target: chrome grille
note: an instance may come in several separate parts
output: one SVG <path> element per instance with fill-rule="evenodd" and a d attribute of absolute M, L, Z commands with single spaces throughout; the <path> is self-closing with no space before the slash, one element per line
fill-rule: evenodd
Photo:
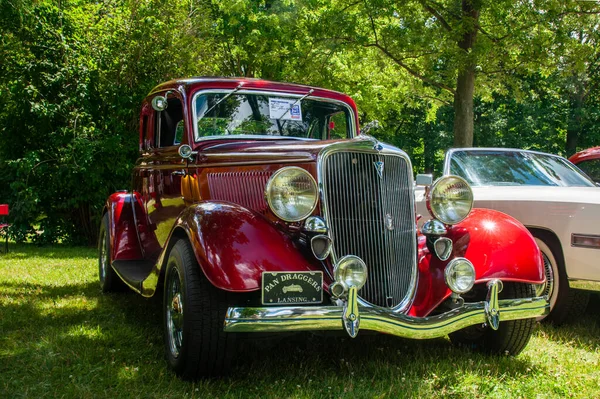
<path fill-rule="evenodd" d="M 416 273 L 416 246 L 412 173 L 409 162 L 401 156 L 375 153 L 343 151 L 331 153 L 324 158 L 321 173 L 325 197 L 326 216 L 333 242 L 334 254 L 337 260 L 346 255 L 357 255 L 367 264 L 369 274 L 366 284 L 358 293 L 362 298 L 372 304 L 385 307 L 396 307 L 411 295 Z M 383 162 L 381 176 L 376 167 L 379 162 Z"/>

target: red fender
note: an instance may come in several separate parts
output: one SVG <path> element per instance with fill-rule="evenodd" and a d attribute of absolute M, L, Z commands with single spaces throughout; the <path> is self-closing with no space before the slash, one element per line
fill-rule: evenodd
<path fill-rule="evenodd" d="M 474 209 L 465 221 L 448 228 L 447 237 L 453 240 L 453 253 L 448 261 L 442 261 L 429 252 L 425 244 L 425 237 L 419 237 L 419 274 L 417 292 L 409 314 L 421 317 L 425 316 L 450 296 L 451 292 L 444 281 L 444 268 L 454 257 L 465 257 L 473 263 L 476 273 L 476 284 L 495 279 L 536 284 L 544 283 L 545 279 L 542 255 L 533 237 L 519 221 L 503 213 L 487 209 Z"/>
<path fill-rule="evenodd" d="M 142 253 L 140 249 L 139 242 L 136 231 L 135 220 L 133 216 L 132 197 L 131 193 L 123 192 L 118 192 L 113 194 L 107 199 L 106 207 L 108 215 L 111 249 L 111 261 L 116 260 L 142 259 Z"/>
<path fill-rule="evenodd" d="M 292 240 L 281 232 L 269 221 L 259 214 L 238 205 L 227 202 L 212 201 L 198 203 L 184 210 L 176 223 L 186 231 L 199 264 L 209 281 L 217 288 L 229 291 L 242 292 L 258 290 L 261 286 L 262 272 L 267 271 L 318 271 L 323 270 L 317 262 L 312 263 L 303 256 L 299 248 L 295 246 Z"/>
<path fill-rule="evenodd" d="M 111 261 L 118 260 L 138 260 L 146 258 L 155 259 L 160 249 L 153 231 L 147 225 L 147 221 L 141 196 L 137 192 L 131 193 L 122 191 L 113 194 L 108 198 L 105 208 L 108 214 L 111 249 Z M 140 239 L 145 244 L 140 246 Z"/>

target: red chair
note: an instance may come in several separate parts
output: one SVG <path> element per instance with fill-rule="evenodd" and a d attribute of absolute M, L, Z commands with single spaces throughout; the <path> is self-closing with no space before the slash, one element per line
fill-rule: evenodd
<path fill-rule="evenodd" d="M 10 226 L 8 223 L 0 221 L 0 233 L 4 234 L 6 238 L 5 245 L 5 252 L 8 253 L 8 227 Z M 9 214 L 9 208 L 8 204 L 0 204 L 0 216 L 3 216 L 7 218 Z"/>

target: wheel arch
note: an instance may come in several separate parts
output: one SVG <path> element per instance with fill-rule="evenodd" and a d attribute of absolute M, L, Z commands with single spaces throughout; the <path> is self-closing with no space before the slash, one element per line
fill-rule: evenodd
<path fill-rule="evenodd" d="M 545 228 L 529 226 L 525 226 L 535 238 L 538 238 L 546 243 L 552 252 L 554 257 L 557 262 L 557 266 L 568 276 L 565 261 L 564 254 L 560 240 L 556 234 L 552 230 Z"/>

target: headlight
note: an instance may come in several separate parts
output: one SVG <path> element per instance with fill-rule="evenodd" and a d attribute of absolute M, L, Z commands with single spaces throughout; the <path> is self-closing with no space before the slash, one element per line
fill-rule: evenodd
<path fill-rule="evenodd" d="M 432 216 L 444 223 L 450 225 L 459 223 L 469 215 L 473 205 L 473 193 L 468 183 L 463 179 L 457 176 L 446 176 L 437 180 L 430 189 L 427 203 Z"/>
<path fill-rule="evenodd" d="M 312 213 L 316 206 L 317 202 L 317 186 L 313 177 L 305 170 L 299 167 L 283 167 L 273 174 L 266 185 L 265 196 L 270 208 L 276 216 L 285 221 L 290 222 L 296 222 L 305 219 Z"/>
<path fill-rule="evenodd" d="M 465 258 L 455 258 L 445 267 L 445 279 L 448 286 L 453 292 L 461 294 L 467 292 L 473 287 L 475 280 L 475 270 L 471 262 Z"/>
<path fill-rule="evenodd" d="M 334 271 L 334 278 L 337 282 L 341 282 L 347 287 L 355 286 L 358 290 L 365 284 L 367 277 L 367 268 L 363 260 L 356 256 L 352 255 L 348 255 L 341 258 L 335 266 Z"/>

